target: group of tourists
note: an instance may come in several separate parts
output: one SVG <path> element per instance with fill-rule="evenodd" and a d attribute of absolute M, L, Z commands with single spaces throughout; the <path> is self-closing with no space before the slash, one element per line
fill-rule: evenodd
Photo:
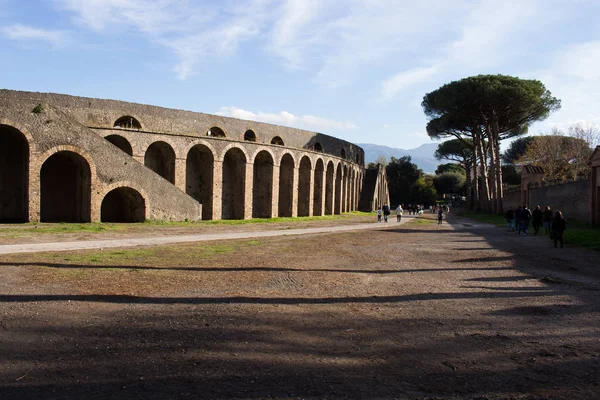
<path fill-rule="evenodd" d="M 562 249 L 564 242 L 563 235 L 566 228 L 566 221 L 561 211 L 556 211 L 554 214 L 549 205 L 543 211 L 539 204 L 532 212 L 525 204 L 514 210 L 510 207 L 504 215 L 508 225 L 508 231 L 513 232 L 518 235 L 528 235 L 530 223 L 533 228 L 533 235 L 538 235 L 542 225 L 545 231 L 544 234 L 550 236 L 554 243 L 555 248 L 559 242 Z"/>
<path fill-rule="evenodd" d="M 439 205 L 429 207 L 431 213 L 437 213 L 438 217 L 438 224 L 441 224 L 443 219 L 443 215 L 449 213 L 450 209 L 449 205 L 445 204 L 441 205 L 437 204 Z M 388 223 L 388 218 L 391 213 L 390 207 L 386 204 L 382 205 L 384 206 L 378 208 L 377 213 L 377 222 L 381 222 Z M 406 205 L 406 209 L 410 215 L 421 215 L 425 207 L 422 205 L 413 205 Z M 395 209 L 395 213 L 397 218 L 397 222 L 401 222 L 403 214 L 405 210 L 401 205 L 397 205 L 399 206 Z"/>

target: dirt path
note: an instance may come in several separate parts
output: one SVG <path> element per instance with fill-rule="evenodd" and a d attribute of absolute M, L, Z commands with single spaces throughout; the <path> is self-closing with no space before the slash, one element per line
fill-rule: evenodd
<path fill-rule="evenodd" d="M 148 237 L 149 236 L 140 237 L 130 236 L 117 239 L 64 241 L 58 242 L 30 243 L 25 239 L 25 243 L 0 245 L 0 254 L 11 254 L 56 251 L 67 251 L 116 248 L 127 247 L 160 245 L 195 242 L 234 240 L 254 238 L 264 238 L 282 236 L 290 236 L 323 233 L 337 233 L 349 231 L 389 228 L 403 224 L 412 219 L 412 217 L 406 217 L 400 222 L 395 221 L 385 224 L 372 223 L 330 226 L 311 228 L 286 229 L 254 231 L 197 234 L 160 236 Z"/>
<path fill-rule="evenodd" d="M 591 399 L 600 398 L 600 274 L 597 253 L 574 249 L 554 249 L 547 238 L 517 237 L 499 228 L 455 218 L 448 224 L 410 224 L 355 231 L 238 240 L 229 245 L 209 242 L 109 251 L 83 251 L 3 255 L 0 264 L 0 399 L 170 399 L 174 398 L 315 399 Z"/>

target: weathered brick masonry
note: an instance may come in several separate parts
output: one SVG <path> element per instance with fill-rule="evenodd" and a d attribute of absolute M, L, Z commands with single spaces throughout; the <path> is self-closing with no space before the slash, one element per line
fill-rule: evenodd
<path fill-rule="evenodd" d="M 358 209 L 359 198 L 369 199 L 361 209 L 370 210 L 383 198 L 387 198 L 387 187 L 384 174 L 378 174 L 376 189 L 363 190 L 365 171 L 363 150 L 354 144 L 318 133 L 220 116 L 117 101 L 86 98 L 55 94 L 0 90 L 0 222 L 45 221 L 85 222 L 90 221 L 142 221 L 146 219 L 174 220 L 239 219 L 337 214 Z"/>

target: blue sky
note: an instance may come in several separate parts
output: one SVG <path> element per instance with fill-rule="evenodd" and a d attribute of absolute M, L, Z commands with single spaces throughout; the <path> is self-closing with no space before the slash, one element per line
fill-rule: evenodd
<path fill-rule="evenodd" d="M 359 0 L 224 0 L 220 1 L 180 0 L 0 0 L 0 88 L 63 93 L 82 96 L 115 99 L 256 120 L 322 132 L 357 143 L 372 143 L 410 149 L 430 141 L 425 132 L 426 121 L 420 105 L 423 95 L 450 81 L 477 74 L 503 74 L 539 79 L 562 101 L 562 109 L 529 130 L 533 133 L 546 132 L 555 126 L 564 129 L 577 122 L 600 124 L 600 0 L 443 1 Z"/>

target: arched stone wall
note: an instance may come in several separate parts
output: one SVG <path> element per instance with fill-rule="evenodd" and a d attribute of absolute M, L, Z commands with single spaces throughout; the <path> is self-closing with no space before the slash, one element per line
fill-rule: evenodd
<path fill-rule="evenodd" d="M 133 149 L 129 141 L 124 137 L 120 135 L 114 134 L 105 137 L 105 139 L 117 147 L 125 153 L 131 156 L 133 156 Z"/>
<path fill-rule="evenodd" d="M 144 158 L 144 165 L 146 166 L 173 184 L 175 183 L 175 160 L 176 158 L 174 149 L 170 144 L 164 141 L 156 141 L 147 148 Z"/>
<path fill-rule="evenodd" d="M 252 218 L 270 218 L 272 215 L 273 180 L 274 160 L 272 154 L 266 150 L 262 150 L 254 157 L 253 184 L 253 201 Z"/>
<path fill-rule="evenodd" d="M 294 171 L 295 165 L 294 160 L 291 154 L 287 153 L 282 158 L 280 162 L 279 177 L 279 200 L 278 215 L 281 217 L 292 217 L 293 213 L 294 183 Z"/>
<path fill-rule="evenodd" d="M 28 139 L 20 130 L 8 125 L 0 124 L 0 223 L 13 222 L 27 222 L 29 218 L 28 214 L 29 202 L 29 167 L 30 147 Z"/>
<path fill-rule="evenodd" d="M 246 164 L 247 160 L 246 156 L 242 150 L 236 147 L 231 147 L 225 154 L 223 158 L 222 191 L 222 207 L 221 205 L 222 214 L 221 219 L 244 219 L 245 215 L 245 198 L 246 176 Z"/>
<path fill-rule="evenodd" d="M 341 212 L 342 180 L 342 170 L 341 163 L 338 163 L 335 174 L 335 193 L 334 198 L 335 196 L 334 209 L 334 214 L 340 214 Z"/>
<path fill-rule="evenodd" d="M 213 186 L 214 164 L 214 158 L 213 151 L 204 144 L 197 144 L 188 151 L 186 159 L 186 193 L 202 204 L 202 219 L 207 220 L 212 219 L 213 213 Z"/>
<path fill-rule="evenodd" d="M 298 195 L 298 207 L 297 216 L 310 216 L 310 203 L 311 175 L 311 164 L 309 156 L 305 156 L 301 158 L 299 168 Z"/>
<path fill-rule="evenodd" d="M 136 190 L 130 187 L 125 186 L 121 186 L 109 191 L 104 197 L 101 206 L 101 222 L 119 222 L 123 223 L 144 222 L 146 217 L 146 203 L 144 197 Z"/>
<path fill-rule="evenodd" d="M 334 201 L 335 193 L 334 195 L 335 181 L 335 168 L 333 162 L 329 161 L 327 164 L 326 176 L 325 193 L 325 208 L 324 215 L 332 215 L 334 212 Z"/>
<path fill-rule="evenodd" d="M 84 157 L 72 151 L 59 151 L 50 156 L 42 165 L 40 172 L 40 214 L 42 222 L 91 222 L 91 185 L 92 177 L 90 165 Z"/>
<path fill-rule="evenodd" d="M 313 203 L 313 216 L 320 216 L 324 215 L 324 196 L 323 198 L 325 179 L 325 173 L 323 160 L 320 158 L 318 158 L 315 163 L 314 176 Z"/>

